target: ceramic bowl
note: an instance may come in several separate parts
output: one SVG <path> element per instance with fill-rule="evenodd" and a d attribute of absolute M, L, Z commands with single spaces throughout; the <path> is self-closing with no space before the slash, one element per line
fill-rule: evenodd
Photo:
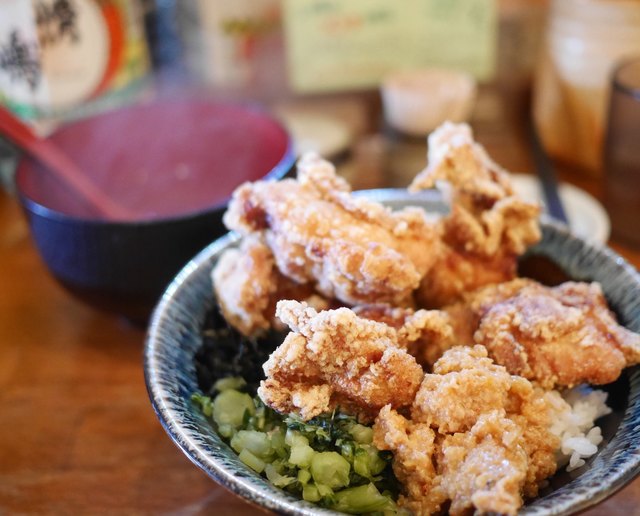
<path fill-rule="evenodd" d="M 474 106 L 477 90 L 476 80 L 469 74 L 458 70 L 442 68 L 429 68 L 425 69 L 412 69 L 393 72 L 382 81 L 381 94 L 385 120 L 393 129 L 415 137 L 423 137 L 446 121 L 463 122 L 468 119 Z"/>
<path fill-rule="evenodd" d="M 29 224 L 32 237 L 47 268 L 66 289 L 83 301 L 95 307 L 120 314 L 131 320 L 144 323 L 166 287 L 184 264 L 214 239 L 226 232 L 222 220 L 227 201 L 233 190 L 242 182 L 281 177 L 291 169 L 295 160 L 291 139 L 283 126 L 264 112 L 252 106 L 218 103 L 202 98 L 163 99 L 117 110 L 62 126 L 49 138 L 71 157 L 93 183 L 130 210 L 136 209 L 136 218 L 129 220 L 112 220 L 98 217 L 32 160 L 23 158 L 16 172 L 17 191 Z"/>
<path fill-rule="evenodd" d="M 208 247 L 187 264 L 167 289 L 153 315 L 147 336 L 144 360 L 145 378 L 152 405 L 169 436 L 186 455 L 212 478 L 249 502 L 280 513 L 300 515 L 335 514 L 330 511 L 297 499 L 274 487 L 241 463 L 235 453 L 217 435 L 210 423 L 190 401 L 191 393 L 200 391 L 197 379 L 195 357 L 202 344 L 202 328 L 206 313 L 213 305 L 210 271 L 221 252 L 237 243 L 239 237 L 229 234 Z M 606 387 L 613 413 L 598 420 L 605 438 L 599 452 L 581 468 L 570 473 L 558 473 L 550 481 L 550 486 L 522 508 L 521 515 L 562 515 L 571 514 L 598 503 L 632 480 L 640 470 L 640 370 L 636 367 L 626 370 L 618 381 Z M 541 281 L 559 282 L 565 274 L 574 279 L 600 281 L 612 309 L 616 312 L 621 323 L 636 332 L 640 331 L 640 274 L 610 249 L 573 237 L 564 226 L 549 221 L 542 224 L 543 237 L 523 261 L 523 270 L 540 271 Z M 364 194 L 394 207 L 418 205 L 431 212 L 444 210 L 442 203 L 428 192 L 415 196 L 392 190 L 377 190 Z"/>

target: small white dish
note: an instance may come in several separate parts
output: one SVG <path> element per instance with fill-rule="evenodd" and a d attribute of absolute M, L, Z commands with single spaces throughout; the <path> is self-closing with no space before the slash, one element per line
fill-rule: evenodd
<path fill-rule="evenodd" d="M 460 122 L 467 121 L 474 106 L 477 88 L 475 79 L 469 74 L 458 70 L 438 68 L 403 70 L 394 72 L 384 79 L 381 86 L 381 91 L 385 120 L 394 129 L 413 136 L 425 136 L 445 121 Z"/>
<path fill-rule="evenodd" d="M 562 182 L 559 186 L 559 194 L 569 221 L 570 230 L 577 236 L 589 241 L 603 244 L 607 242 L 610 234 L 610 220 L 603 206 L 592 196 L 583 190 L 573 185 Z M 517 192 L 525 199 L 531 201 L 539 201 L 544 206 L 544 198 L 541 186 L 536 176 L 525 174 L 511 174 L 513 185 Z"/>

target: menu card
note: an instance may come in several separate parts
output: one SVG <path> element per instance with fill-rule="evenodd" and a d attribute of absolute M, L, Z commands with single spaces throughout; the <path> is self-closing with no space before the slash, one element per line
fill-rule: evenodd
<path fill-rule="evenodd" d="M 325 92 L 376 87 L 385 74 L 401 68 L 446 67 L 466 70 L 480 80 L 490 79 L 494 72 L 497 38 L 497 7 L 495 0 L 284 0 L 283 7 L 289 81 L 295 91 L 301 93 Z"/>

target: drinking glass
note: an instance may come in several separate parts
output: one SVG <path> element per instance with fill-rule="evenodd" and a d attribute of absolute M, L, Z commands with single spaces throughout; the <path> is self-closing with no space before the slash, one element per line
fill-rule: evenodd
<path fill-rule="evenodd" d="M 614 69 L 611 80 L 612 84 L 608 115 L 608 126 L 604 149 L 604 180 L 605 204 L 612 221 L 612 233 L 615 240 L 640 248 L 640 55 L 623 61 Z"/>

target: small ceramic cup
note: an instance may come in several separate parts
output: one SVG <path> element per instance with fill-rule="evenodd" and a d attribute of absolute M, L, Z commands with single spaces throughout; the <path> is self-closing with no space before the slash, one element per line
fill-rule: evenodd
<path fill-rule="evenodd" d="M 473 109 L 477 88 L 475 79 L 467 73 L 450 69 L 431 68 L 400 71 L 390 74 L 382 83 L 381 90 L 385 119 L 392 128 L 406 134 L 419 137 L 426 135 L 445 121 L 462 122 L 467 120 Z"/>

